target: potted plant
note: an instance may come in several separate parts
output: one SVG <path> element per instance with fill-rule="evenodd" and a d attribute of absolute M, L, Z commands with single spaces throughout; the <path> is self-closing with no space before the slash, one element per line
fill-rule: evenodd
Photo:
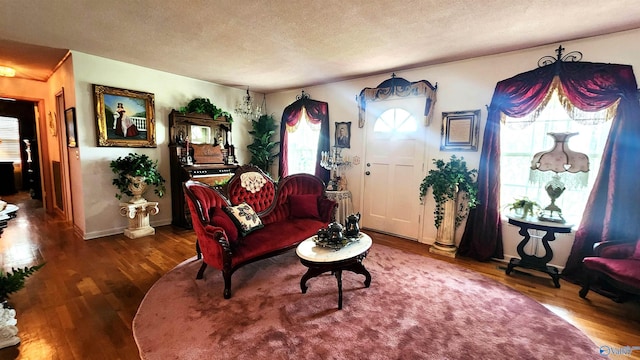
<path fill-rule="evenodd" d="M 215 105 L 207 98 L 195 98 L 188 103 L 187 106 L 179 108 L 181 113 L 193 113 L 206 114 L 210 116 L 214 119 L 221 117 L 226 117 L 228 122 L 232 124 L 233 120 L 231 114 L 219 108 Z"/>
<path fill-rule="evenodd" d="M 522 197 L 507 205 L 509 210 L 515 212 L 516 215 L 524 219 L 529 216 L 535 216 L 534 209 L 539 210 L 541 209 L 539 205 L 534 201 L 530 200 L 526 197 Z"/>
<path fill-rule="evenodd" d="M 129 153 L 127 156 L 118 158 L 110 162 L 110 167 L 117 176 L 111 183 L 119 190 L 115 195 L 117 199 L 121 199 L 123 194 L 133 197 L 130 203 L 142 202 L 147 201 L 141 197 L 148 185 L 155 186 L 154 193 L 160 197 L 164 195 L 166 189 L 164 184 L 165 180 L 157 169 L 157 161 L 151 160 L 148 156 L 143 154 Z"/>
<path fill-rule="evenodd" d="M 253 143 L 247 146 L 248 149 L 251 154 L 251 163 L 262 169 L 265 173 L 269 173 L 269 169 L 278 155 L 277 153 L 273 153 L 274 148 L 280 144 L 271 140 L 277 128 L 276 121 L 272 115 L 262 115 L 255 121 L 251 121 L 252 129 L 249 133 L 254 139 Z"/>
<path fill-rule="evenodd" d="M 450 161 L 445 163 L 442 159 L 432 159 L 437 168 L 430 170 L 428 174 L 422 181 L 420 185 L 420 200 L 422 201 L 429 188 L 432 188 L 434 198 L 436 205 L 434 212 L 435 223 L 435 227 L 439 228 L 445 216 L 444 209 L 444 204 L 449 200 L 457 199 L 460 193 L 462 202 L 457 208 L 455 216 L 455 227 L 458 227 L 471 208 L 475 208 L 479 202 L 477 196 L 478 191 L 475 177 L 477 173 L 477 169 L 469 170 L 463 157 L 458 158 L 452 154 Z"/>
<path fill-rule="evenodd" d="M 23 269 L 17 268 L 19 269 L 12 268 L 10 272 L 5 272 L 0 269 L 0 303 L 5 303 L 8 299 L 9 295 L 22 289 L 25 285 L 25 280 L 34 273 L 45 265 L 44 263 L 37 265 L 23 268 Z"/>

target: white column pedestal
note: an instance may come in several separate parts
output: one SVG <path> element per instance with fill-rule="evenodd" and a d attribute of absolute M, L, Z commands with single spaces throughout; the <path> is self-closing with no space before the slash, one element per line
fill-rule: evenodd
<path fill-rule="evenodd" d="M 0 349 L 3 348 L 16 345 L 20 343 L 21 339 L 17 336 L 18 328 L 16 327 L 17 321 L 15 318 L 16 313 L 14 309 L 4 308 L 4 304 L 0 304 Z"/>
<path fill-rule="evenodd" d="M 120 211 L 121 215 L 127 217 L 129 221 L 129 225 L 128 228 L 124 230 L 124 235 L 132 239 L 155 234 L 155 229 L 149 225 L 149 215 L 156 215 L 159 211 L 158 206 L 158 202 L 148 202 L 146 200 L 142 202 L 132 203 L 120 203 Z"/>
<path fill-rule="evenodd" d="M 436 242 L 429 248 L 429 252 L 436 254 L 456 258 L 457 247 L 455 245 L 455 231 L 456 203 L 456 199 L 451 199 L 444 203 L 444 217 L 440 225 L 437 229 Z"/>

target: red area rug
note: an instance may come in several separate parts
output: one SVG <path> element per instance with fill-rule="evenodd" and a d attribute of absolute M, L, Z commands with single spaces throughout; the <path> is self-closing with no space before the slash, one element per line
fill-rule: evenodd
<path fill-rule="evenodd" d="M 133 322 L 133 331 L 142 359 L 457 359 L 600 359 L 597 346 L 583 333 L 533 300 L 505 286 L 472 271 L 449 263 L 374 244 L 364 263 L 372 276 L 371 288 L 364 288 L 364 276 L 343 272 L 344 310 L 337 310 L 337 286 L 335 277 L 328 274 L 309 280 L 307 294 L 301 294 L 299 280 L 306 270 L 292 251 L 280 256 L 252 264 L 237 271 L 233 277 L 232 290 L 233 296 L 229 301 L 222 298 L 223 281 L 220 272 L 208 268 L 204 280 L 194 280 L 201 262 L 190 258 L 161 278 L 147 293 Z"/>

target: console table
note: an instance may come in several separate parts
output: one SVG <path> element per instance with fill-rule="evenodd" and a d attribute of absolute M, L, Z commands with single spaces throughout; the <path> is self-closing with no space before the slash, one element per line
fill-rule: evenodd
<path fill-rule="evenodd" d="M 336 201 L 338 204 L 335 216 L 335 221 L 343 225 L 344 225 L 347 217 L 351 214 L 353 210 L 352 201 L 352 195 L 350 191 L 346 190 L 347 191 L 326 191 L 327 198 Z"/>
<path fill-rule="evenodd" d="M 549 244 L 550 241 L 555 241 L 555 233 L 570 233 L 573 225 L 567 224 L 542 221 L 532 218 L 525 218 L 507 216 L 509 224 L 517 226 L 520 228 L 519 234 L 523 236 L 523 240 L 517 245 L 517 252 L 522 259 L 512 258 L 509 263 L 506 270 L 506 274 L 509 275 L 515 267 L 521 267 L 540 271 L 549 274 L 553 280 L 555 287 L 560 289 L 559 276 L 559 270 L 555 267 L 547 264 L 553 257 L 553 252 Z M 540 239 L 545 250 L 544 256 L 540 257 L 535 254 L 531 255 L 525 253 L 524 248 L 528 244 L 532 237 Z M 544 231 L 545 235 L 541 237 L 537 236 L 533 236 L 529 233 L 529 229 Z"/>

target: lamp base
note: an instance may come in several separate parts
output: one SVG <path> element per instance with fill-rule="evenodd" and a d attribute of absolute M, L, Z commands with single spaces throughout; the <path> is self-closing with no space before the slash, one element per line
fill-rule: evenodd
<path fill-rule="evenodd" d="M 554 215 L 553 212 L 549 213 L 542 212 L 538 217 L 538 220 L 543 221 L 559 223 L 565 223 L 566 221 L 562 216 L 560 213 L 558 213 Z"/>
<path fill-rule="evenodd" d="M 561 214 L 561 210 L 555 203 L 556 199 L 560 197 L 565 190 L 565 186 L 560 180 L 559 176 L 556 174 L 551 178 L 553 179 L 546 184 L 545 189 L 547 193 L 551 200 L 551 203 L 543 209 L 538 218 L 539 220 L 560 223 L 565 223 L 565 221 Z"/>

